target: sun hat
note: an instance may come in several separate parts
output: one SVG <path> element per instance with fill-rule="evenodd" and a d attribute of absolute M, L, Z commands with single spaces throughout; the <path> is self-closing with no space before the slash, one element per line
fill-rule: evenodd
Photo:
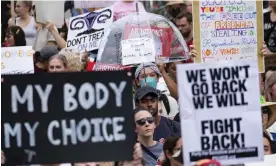
<path fill-rule="evenodd" d="M 267 125 L 268 124 L 267 128 L 268 128 L 275 123 L 276 119 L 276 102 L 266 102 L 265 98 L 263 97 L 265 96 L 262 96 L 260 97 L 261 107 L 268 107 L 270 109 L 271 113 L 270 117 L 269 117 L 268 121 Z"/>

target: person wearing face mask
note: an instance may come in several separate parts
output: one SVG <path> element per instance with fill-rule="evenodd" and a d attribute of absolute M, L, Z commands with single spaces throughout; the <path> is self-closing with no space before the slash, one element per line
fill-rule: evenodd
<path fill-rule="evenodd" d="M 159 106 L 161 115 L 168 118 L 173 119 L 175 115 L 179 112 L 179 107 L 176 100 L 172 97 L 168 95 L 168 90 L 166 86 L 162 86 L 162 84 L 159 84 L 159 78 L 162 76 L 157 66 L 153 63 L 143 63 L 138 66 L 135 72 L 135 78 L 137 86 L 140 87 L 149 86 L 159 90 L 161 95 L 160 96 Z"/>

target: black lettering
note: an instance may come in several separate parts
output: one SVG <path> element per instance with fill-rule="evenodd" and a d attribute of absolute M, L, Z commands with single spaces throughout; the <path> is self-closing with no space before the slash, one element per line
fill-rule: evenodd
<path fill-rule="evenodd" d="M 223 121 L 221 120 L 217 120 L 214 122 L 215 128 L 215 132 L 218 133 L 223 133 L 224 132 L 223 127 L 224 129 Z"/>
<path fill-rule="evenodd" d="M 211 148 L 212 150 L 216 150 L 221 149 L 220 145 L 220 141 L 218 136 L 213 136 Z"/>
<path fill-rule="evenodd" d="M 202 134 L 205 135 L 206 134 L 206 130 L 208 129 L 207 123 L 208 125 L 208 121 L 202 121 L 201 124 Z"/>
<path fill-rule="evenodd" d="M 217 69 L 217 68 L 213 69 L 210 69 L 210 71 L 209 69 L 212 80 L 215 80 L 213 81 L 217 80 L 221 80 L 221 68 Z"/>
<path fill-rule="evenodd" d="M 212 82 L 212 93 L 215 94 L 219 94 L 220 92 L 219 84 L 220 86 L 219 82 Z"/>
<path fill-rule="evenodd" d="M 193 102 L 195 109 L 200 109 L 198 108 L 203 109 L 204 108 L 205 102 L 206 97 L 204 96 L 196 96 L 198 97 L 193 97 Z"/>
<path fill-rule="evenodd" d="M 222 71 L 223 75 L 223 78 L 226 80 L 230 79 L 231 75 L 230 73 L 230 69 L 226 67 L 224 68 L 223 69 L 223 73 Z"/>
<path fill-rule="evenodd" d="M 201 139 L 201 149 L 204 150 L 209 150 L 210 149 L 210 145 L 209 141 L 210 141 L 209 137 L 205 136 L 202 136 Z"/>
<path fill-rule="evenodd" d="M 230 139 L 228 135 L 222 135 L 221 138 L 221 142 L 222 148 L 227 149 L 231 146 L 230 145 L 229 139 Z"/>
<path fill-rule="evenodd" d="M 245 70 L 245 77 L 248 78 L 249 76 L 249 70 L 250 66 L 248 65 L 244 66 L 242 66 L 241 69 L 244 68 Z"/>

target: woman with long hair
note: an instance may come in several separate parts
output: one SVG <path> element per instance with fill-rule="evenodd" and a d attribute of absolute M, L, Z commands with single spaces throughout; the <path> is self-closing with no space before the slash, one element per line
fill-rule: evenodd
<path fill-rule="evenodd" d="M 265 83 L 265 87 L 264 92 L 266 101 L 269 102 L 276 102 L 276 71 L 274 71 L 266 78 Z"/>
<path fill-rule="evenodd" d="M 5 42 L 5 46 L 7 47 L 22 46 L 26 46 L 26 43 L 25 34 L 22 28 L 18 26 L 12 26 L 8 28 L 6 32 Z"/>
<path fill-rule="evenodd" d="M 181 150 L 182 146 L 182 141 L 180 137 L 170 137 L 166 139 L 164 145 L 163 144 L 163 149 L 165 157 L 165 159 L 162 163 L 162 166 L 182 166 L 183 164 L 178 162 L 173 156 L 173 155 Z"/>
<path fill-rule="evenodd" d="M 8 23 L 9 25 L 9 27 L 15 25 L 20 26 L 23 30 L 25 32 L 26 44 L 28 46 L 32 46 L 34 43 L 34 41 L 36 33 L 36 23 L 34 17 L 31 16 L 32 5 L 32 1 L 17 1 L 16 3 L 15 12 L 17 16 L 14 20 L 14 18 L 10 18 Z"/>

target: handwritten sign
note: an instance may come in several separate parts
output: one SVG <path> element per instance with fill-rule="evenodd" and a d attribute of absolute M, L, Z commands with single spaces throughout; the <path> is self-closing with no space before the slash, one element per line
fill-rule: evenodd
<path fill-rule="evenodd" d="M 74 17 L 71 17 L 68 29 L 69 29 L 68 33 L 67 42 L 67 48 L 71 48 L 81 53 L 87 51 L 95 50 L 99 48 L 101 42 L 105 32 L 105 28 L 107 28 L 112 24 L 113 20 L 113 8 L 111 7 L 109 8 L 104 8 L 99 10 Z"/>
<path fill-rule="evenodd" d="M 31 46 L 26 46 L 22 47 L 2 47 L 1 50 L 1 74 L 4 75 L 17 74 L 21 74 L 34 73 L 34 69 L 33 54 L 34 52 Z"/>
<path fill-rule="evenodd" d="M 1 149 L 5 154 L 8 162 L 15 162 L 8 165 L 50 164 L 59 163 L 76 163 L 96 161 L 127 161 L 132 159 L 133 146 L 135 142 L 135 138 L 132 109 L 133 108 L 132 95 L 132 85 L 131 76 L 128 76 L 126 71 L 121 71 L 117 72 L 100 72 L 78 73 L 64 73 L 52 74 L 44 73 L 37 75 L 22 75 L 4 76 L 4 81 L 2 84 L 2 95 L 6 97 L 2 103 L 2 120 L 1 127 L 2 145 Z M 118 148 L 123 151 L 118 153 Z"/>
<path fill-rule="evenodd" d="M 232 61 L 208 62 L 209 63 L 177 65 L 178 90 L 180 97 L 180 104 L 182 137 L 185 141 L 184 150 L 184 157 L 185 165 L 194 165 L 195 162 L 202 159 L 215 159 L 220 161 L 222 165 L 228 165 L 237 164 L 254 161 L 261 161 L 263 158 L 264 150 L 263 146 L 262 123 L 259 98 L 260 92 L 252 90 L 259 86 L 258 77 L 258 67 L 255 60 L 234 60 Z"/>
<path fill-rule="evenodd" d="M 152 39 L 148 38 L 133 38 L 135 39 L 131 39 L 123 40 L 121 41 L 122 51 L 122 65 L 127 65 L 143 63 L 150 62 L 154 62 L 155 60 L 155 49 L 154 44 Z"/>
<path fill-rule="evenodd" d="M 205 62 L 225 60 L 254 59 L 259 61 L 259 70 L 264 70 L 264 62 L 263 57 L 260 57 L 259 53 L 261 49 L 263 39 L 262 24 L 263 26 L 262 17 L 262 5 L 256 0 L 249 1 L 243 0 L 236 1 L 234 0 L 221 1 L 209 0 L 204 0 L 200 1 L 194 1 L 194 8 L 193 12 L 194 18 L 195 36 L 196 49 L 200 51 L 201 55 L 196 58 L 197 62 Z"/>

